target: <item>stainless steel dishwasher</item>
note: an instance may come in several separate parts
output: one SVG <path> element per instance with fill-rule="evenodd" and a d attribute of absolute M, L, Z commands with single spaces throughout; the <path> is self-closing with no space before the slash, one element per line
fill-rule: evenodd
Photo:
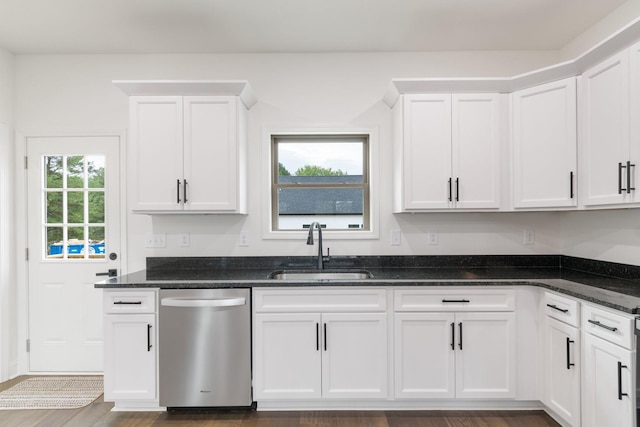
<path fill-rule="evenodd" d="M 171 289 L 160 291 L 159 324 L 159 404 L 168 408 L 243 407 L 252 406 L 251 375 L 250 289 Z"/>

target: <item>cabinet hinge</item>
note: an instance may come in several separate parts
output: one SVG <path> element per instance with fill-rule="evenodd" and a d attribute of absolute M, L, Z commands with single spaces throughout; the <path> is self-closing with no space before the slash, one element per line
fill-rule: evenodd
<path fill-rule="evenodd" d="M 26 352 L 30 352 L 30 339 L 27 339 L 26 342 Z"/>

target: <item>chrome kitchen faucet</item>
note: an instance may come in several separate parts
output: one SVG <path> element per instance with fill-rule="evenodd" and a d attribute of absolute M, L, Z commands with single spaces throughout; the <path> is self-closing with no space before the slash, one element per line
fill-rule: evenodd
<path fill-rule="evenodd" d="M 318 230 L 318 269 L 324 269 L 324 261 L 322 245 L 322 228 L 320 222 L 312 222 L 310 225 L 306 245 L 314 245 L 313 230 L 315 226 Z M 326 261 L 330 261 L 329 248 L 328 253 Z"/>

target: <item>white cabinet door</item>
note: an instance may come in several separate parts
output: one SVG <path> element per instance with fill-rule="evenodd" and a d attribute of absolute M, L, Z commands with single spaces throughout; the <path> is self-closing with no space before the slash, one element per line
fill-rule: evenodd
<path fill-rule="evenodd" d="M 395 313 L 394 317 L 395 363 L 395 398 L 455 398 L 455 392 L 455 317 L 454 313 Z"/>
<path fill-rule="evenodd" d="M 399 146 L 402 153 L 399 177 L 402 196 L 400 211 L 451 209 L 496 209 L 500 207 L 500 152 L 501 148 L 500 127 L 500 98 L 498 94 L 451 95 L 447 94 L 415 94 L 402 96 L 402 132 L 395 136 L 403 141 Z"/>
<path fill-rule="evenodd" d="M 254 372 L 254 400 L 283 399 L 305 399 L 321 397 L 321 319 L 319 314 L 307 313 L 292 314 L 286 313 L 275 313 L 271 314 L 257 314 L 255 319 L 253 368 Z"/>
<path fill-rule="evenodd" d="M 458 335 L 456 345 L 456 398 L 511 398 L 515 396 L 515 313 L 456 313 L 456 326 Z"/>
<path fill-rule="evenodd" d="M 424 95 L 405 95 L 403 101 L 403 170 L 402 175 L 403 209 L 412 210 L 437 209 L 445 209 L 450 207 L 451 171 L 451 95 L 446 94 L 436 95 Z"/>
<path fill-rule="evenodd" d="M 620 427 L 635 427 L 635 406 L 634 371 L 635 354 L 629 351 L 590 334 L 584 334 L 584 374 L 582 426 L 589 427 L 613 426 Z"/>
<path fill-rule="evenodd" d="M 581 346 L 580 333 L 578 329 L 554 319 L 546 317 L 546 322 L 544 336 L 544 355 L 545 377 L 544 403 L 560 416 L 571 426 L 580 426 L 580 398 Z"/>
<path fill-rule="evenodd" d="M 322 315 L 323 327 L 322 383 L 323 397 L 328 398 L 386 398 L 388 393 L 387 332 L 387 317 L 385 313 L 326 313 Z"/>
<path fill-rule="evenodd" d="M 629 136 L 630 128 L 629 91 L 629 52 L 626 50 L 583 73 L 580 81 L 581 91 L 580 95 L 581 149 L 581 201 L 585 206 L 627 203 L 634 192 L 627 193 L 627 173 L 631 174 L 634 183 L 637 168 L 627 168 L 627 162 L 636 163 L 639 159 L 630 159 Z"/>
<path fill-rule="evenodd" d="M 182 211 L 181 197 L 183 173 L 183 112 L 182 97 L 174 96 L 131 96 L 130 101 L 130 157 L 128 170 L 131 183 L 129 189 L 131 206 L 134 211 Z"/>
<path fill-rule="evenodd" d="M 145 400 L 157 398 L 156 357 L 156 351 L 157 347 L 155 314 L 127 314 L 125 315 L 104 315 L 105 334 L 104 395 L 104 401 Z"/>
<path fill-rule="evenodd" d="M 500 160 L 501 143 L 500 130 L 500 99 L 498 94 L 460 94 L 452 96 L 452 172 L 451 179 L 452 202 L 456 208 L 469 209 L 496 209 L 500 207 L 500 173 L 501 169 Z"/>
<path fill-rule="evenodd" d="M 194 96 L 184 98 L 184 179 L 187 187 L 184 203 L 184 210 L 213 211 L 235 211 L 238 207 L 238 172 L 239 164 L 237 117 L 237 99 L 232 96 Z"/>
<path fill-rule="evenodd" d="M 576 78 L 570 78 L 515 92 L 512 94 L 513 116 L 513 152 L 513 207 L 518 208 L 542 208 L 571 207 L 577 205 L 576 189 L 577 153 Z"/>

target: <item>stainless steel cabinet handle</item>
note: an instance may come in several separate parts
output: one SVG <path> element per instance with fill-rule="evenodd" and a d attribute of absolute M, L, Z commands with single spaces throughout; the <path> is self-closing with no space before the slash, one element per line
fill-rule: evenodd
<path fill-rule="evenodd" d="M 449 191 L 448 196 L 448 201 L 451 202 L 452 202 L 453 197 L 452 194 L 452 178 L 449 178 L 448 181 L 448 187 Z"/>
<path fill-rule="evenodd" d="M 150 352 L 152 347 L 151 342 L 151 329 L 152 325 L 148 324 L 147 327 L 147 351 Z"/>
<path fill-rule="evenodd" d="M 622 400 L 623 395 L 624 396 L 628 396 L 628 393 L 623 393 L 622 390 L 622 370 L 623 368 L 627 369 L 627 366 L 618 361 L 617 363 L 618 367 L 618 400 Z"/>
<path fill-rule="evenodd" d="M 557 305 L 550 304 L 546 304 L 547 306 L 563 313 L 567 313 L 570 311 L 567 309 L 562 309 L 556 306 Z"/>
<path fill-rule="evenodd" d="M 464 299 L 456 300 L 442 299 L 442 303 L 470 303 L 470 300 Z"/>
<path fill-rule="evenodd" d="M 183 185 L 183 189 L 184 201 L 185 205 L 188 201 L 187 196 L 187 186 L 188 184 L 186 179 L 185 179 Z"/>
<path fill-rule="evenodd" d="M 588 322 L 595 325 L 608 330 L 614 332 L 618 330 L 618 328 L 605 325 L 598 321 L 593 321 L 595 320 L 588 319 Z"/>
<path fill-rule="evenodd" d="M 324 351 L 327 351 L 327 324 L 325 323 L 323 324 L 324 340 Z"/>
<path fill-rule="evenodd" d="M 574 194 L 574 173 L 572 170 L 570 173 L 570 198 L 573 199 L 575 195 Z"/>
<path fill-rule="evenodd" d="M 316 322 L 316 351 L 319 351 L 320 349 L 320 345 L 319 328 L 319 324 L 320 323 Z"/>
<path fill-rule="evenodd" d="M 462 330 L 463 326 L 461 321 L 459 324 L 459 349 L 462 350 L 463 348 L 462 343 L 463 339 Z"/>
<path fill-rule="evenodd" d="M 223 307 L 242 306 L 246 304 L 246 298 L 233 298 L 211 299 L 194 299 L 172 298 L 161 298 L 161 306 L 174 307 Z"/>
<path fill-rule="evenodd" d="M 453 321 L 450 326 L 451 326 L 451 347 L 455 352 L 455 324 Z"/>
<path fill-rule="evenodd" d="M 180 195 L 180 181 L 181 180 L 177 179 L 177 203 L 179 204 L 181 202 Z"/>
<path fill-rule="evenodd" d="M 455 181 L 456 195 L 455 200 L 458 201 L 459 201 L 459 178 L 457 177 Z"/>
<path fill-rule="evenodd" d="M 113 304 L 116 305 L 141 305 L 142 303 L 142 301 L 114 301 Z"/>
<path fill-rule="evenodd" d="M 626 189 L 622 187 L 622 169 L 627 167 L 620 163 L 622 162 L 619 162 L 618 167 L 618 194 L 622 194 L 623 191 L 626 190 Z"/>
<path fill-rule="evenodd" d="M 566 340 L 566 364 L 567 370 L 571 370 L 571 366 L 575 366 L 575 364 L 570 362 L 570 344 L 576 342 L 567 337 Z"/>
<path fill-rule="evenodd" d="M 627 186 L 626 190 L 628 194 L 633 190 L 635 190 L 635 187 L 632 187 L 631 178 L 631 168 L 635 168 L 635 164 L 631 164 L 631 162 L 627 160 L 626 165 L 627 182 Z"/>

